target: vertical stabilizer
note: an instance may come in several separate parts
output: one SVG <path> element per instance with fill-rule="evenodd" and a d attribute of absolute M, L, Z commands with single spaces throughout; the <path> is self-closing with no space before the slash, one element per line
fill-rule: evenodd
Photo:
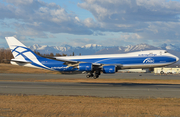
<path fill-rule="evenodd" d="M 11 63 L 13 64 L 16 63 L 17 65 L 21 65 L 21 64 L 18 63 L 23 63 L 22 65 L 24 65 L 26 64 L 26 66 L 31 67 L 39 68 L 50 69 L 44 65 L 40 62 L 40 58 L 41 60 L 43 58 L 42 57 L 39 56 L 35 54 L 32 50 L 28 48 L 14 37 L 5 37 L 6 40 L 9 46 L 14 57 L 14 59 L 11 59 Z M 45 61 L 49 60 L 44 58 L 43 59 L 43 60 L 47 60 Z"/>
<path fill-rule="evenodd" d="M 5 37 L 6 40 L 9 46 L 9 48 L 10 48 L 13 55 L 15 59 L 22 60 L 29 60 L 33 58 L 37 58 L 38 57 L 33 51 L 28 48 L 14 37 Z"/>
<path fill-rule="evenodd" d="M 11 50 L 15 49 L 17 46 L 26 47 L 26 46 L 19 41 L 14 37 L 5 37 L 6 40 Z"/>

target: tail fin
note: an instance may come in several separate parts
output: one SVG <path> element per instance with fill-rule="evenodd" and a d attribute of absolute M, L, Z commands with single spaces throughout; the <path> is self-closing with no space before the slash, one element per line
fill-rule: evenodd
<path fill-rule="evenodd" d="M 6 40 L 10 48 L 15 60 L 20 60 L 31 61 L 31 59 L 40 57 L 33 52 L 33 51 L 28 48 L 14 37 L 5 37 Z"/>
<path fill-rule="evenodd" d="M 14 57 L 14 59 L 11 59 L 11 64 L 24 66 L 25 64 L 28 67 L 33 67 L 37 68 L 50 69 L 50 70 L 52 69 L 48 67 L 41 63 L 42 58 L 44 62 L 45 61 L 48 61 L 48 59 L 41 57 L 35 54 L 32 50 L 28 48 L 14 37 L 5 37 L 6 40 L 9 46 Z"/>

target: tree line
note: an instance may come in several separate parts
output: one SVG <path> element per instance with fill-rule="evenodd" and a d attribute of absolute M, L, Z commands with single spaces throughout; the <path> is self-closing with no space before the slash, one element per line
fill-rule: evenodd
<path fill-rule="evenodd" d="M 67 56 L 67 54 L 58 54 L 60 53 L 52 54 L 54 53 L 46 54 L 41 54 L 40 52 L 36 51 L 33 52 L 40 56 L 44 57 L 48 57 L 61 56 Z M 70 54 L 70 56 L 71 56 L 71 55 Z"/>
<path fill-rule="evenodd" d="M 2 48 L 0 50 L 0 63 L 10 63 L 10 61 L 13 57 L 13 56 L 10 49 L 6 49 Z"/>
<path fill-rule="evenodd" d="M 10 60 L 14 58 L 12 54 L 10 49 L 8 49 L 0 48 L 0 63 L 8 63 L 6 64 L 10 63 Z M 67 56 L 67 54 L 58 54 L 60 53 L 52 54 L 54 53 L 46 54 L 41 54 L 41 53 L 37 51 L 33 51 L 38 55 L 43 57 L 47 57 L 62 56 Z M 68 55 L 70 56 L 74 56 L 74 52 L 73 51 L 72 55 Z"/>

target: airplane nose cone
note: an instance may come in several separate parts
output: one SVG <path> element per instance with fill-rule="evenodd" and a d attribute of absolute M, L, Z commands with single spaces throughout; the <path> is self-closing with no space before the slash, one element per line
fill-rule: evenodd
<path fill-rule="evenodd" d="M 180 58 L 176 57 L 176 61 L 179 61 L 179 59 Z"/>

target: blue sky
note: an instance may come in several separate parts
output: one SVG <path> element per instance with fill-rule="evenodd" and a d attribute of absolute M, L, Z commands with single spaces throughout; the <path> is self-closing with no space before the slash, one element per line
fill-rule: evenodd
<path fill-rule="evenodd" d="M 98 44 L 106 46 L 120 46 L 133 45 L 143 43 L 145 43 L 156 46 L 159 46 L 164 43 L 180 45 L 180 4 L 179 0 L 111 0 L 0 0 L 0 47 L 7 47 L 4 37 L 7 36 L 15 36 L 26 45 L 29 46 L 34 44 L 47 45 L 52 45 L 59 46 L 65 44 L 73 46 L 82 46 L 88 44 Z"/>

